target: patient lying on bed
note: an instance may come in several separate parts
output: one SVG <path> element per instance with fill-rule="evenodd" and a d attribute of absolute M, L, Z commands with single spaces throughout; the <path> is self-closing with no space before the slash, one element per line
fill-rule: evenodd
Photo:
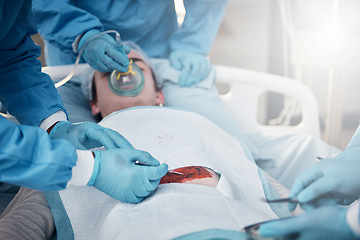
<path fill-rule="evenodd" d="M 135 45 L 137 51 L 131 51 L 128 56 L 131 59 L 136 63 L 143 72 L 145 80 L 143 91 L 137 97 L 126 97 L 120 96 L 111 91 L 109 87 L 108 80 L 110 73 L 102 73 L 98 71 L 91 71 L 91 74 L 82 81 L 82 89 L 85 96 L 90 102 L 92 113 L 98 121 L 112 113 L 121 110 L 131 107 L 140 106 L 160 106 L 167 105 L 163 90 L 158 85 L 164 86 L 169 99 L 173 99 L 172 95 L 177 94 L 177 98 L 187 97 L 187 95 L 181 95 L 183 92 L 188 94 L 188 88 L 179 89 L 176 84 L 163 82 L 168 80 L 164 76 L 163 79 L 156 78 L 156 75 L 150 65 L 149 60 L 143 52 Z M 205 80 L 195 87 L 197 96 L 190 97 L 194 103 L 189 106 L 179 106 L 181 108 L 199 113 L 215 123 L 234 137 L 241 143 L 248 158 L 254 159 L 248 148 L 249 142 L 243 134 L 236 122 L 222 104 L 215 87 L 213 81 Z M 271 179 L 272 183 L 285 197 L 288 192 L 288 190 L 267 174 L 268 179 Z M 153 59 L 151 64 L 161 70 L 158 71 L 165 72 L 162 70 L 168 66 L 161 61 Z M 212 106 L 211 108 L 205 108 L 200 104 L 208 104 Z"/>
<path fill-rule="evenodd" d="M 157 106 L 165 104 L 164 96 L 162 90 L 157 85 L 155 79 L 155 75 L 145 59 L 135 51 L 131 51 L 128 55 L 129 59 L 136 63 L 143 72 L 145 80 L 144 86 L 142 91 L 138 96 L 132 97 L 128 97 L 120 96 L 111 91 L 109 87 L 108 80 L 110 73 L 103 73 L 95 70 L 93 80 L 87 79 L 88 82 L 83 82 L 83 89 L 85 89 L 84 94 L 91 92 L 91 96 L 87 96 L 90 101 L 90 105 L 94 116 L 99 120 L 109 115 L 114 112 L 128 108 L 138 106 Z M 160 184 L 173 182 L 184 183 L 201 184 L 216 187 L 219 178 L 217 173 L 210 169 L 198 166 L 197 169 L 201 175 L 194 176 L 194 172 L 189 174 L 188 172 L 196 168 L 189 167 L 176 170 L 182 172 L 188 175 L 187 179 L 181 176 L 169 173 L 163 178 Z M 192 178 L 188 177 L 192 174 Z"/>
<path fill-rule="evenodd" d="M 227 229 L 239 231 L 243 227 L 250 224 L 289 215 L 284 205 L 269 206 L 264 200 L 265 196 L 276 197 L 277 193 L 271 191 L 272 187 L 264 177 L 262 172 L 247 155 L 241 142 L 231 136 L 212 122 L 200 115 L 192 112 L 155 106 L 165 103 L 162 91 L 156 88 L 151 70 L 145 61 L 135 61 L 143 71 L 145 78 L 143 93 L 133 98 L 119 96 L 110 91 L 108 83 L 108 75 L 99 72 L 95 73 L 92 91 L 91 109 L 94 115 L 99 115 L 103 118 L 99 124 L 114 129 L 123 135 L 135 148 L 147 151 L 160 161 L 169 164 L 169 169 L 185 174 L 175 176 L 170 174 L 163 178 L 156 192 L 139 204 L 125 204 L 112 199 L 93 188 L 72 186 L 59 193 L 76 238 L 85 239 L 91 238 L 98 239 L 137 239 L 141 238 L 168 239 L 197 231 L 215 228 Z M 187 182 L 188 176 L 192 176 L 195 184 L 181 184 Z M 132 51 L 128 58 L 141 58 L 137 53 Z"/>
<path fill-rule="evenodd" d="M 169 164 L 169 169 L 187 174 L 184 168 L 188 170 L 197 166 L 205 166 L 216 171 L 220 177 L 218 182 L 211 186 L 196 184 L 180 184 L 187 175 L 179 177 L 181 181 L 165 180 L 168 184 L 160 184 L 156 192 L 137 205 L 126 204 L 113 200 L 95 189 L 90 187 L 71 187 L 59 192 L 68 215 L 76 237 L 83 239 L 93 236 L 97 239 L 138 239 L 146 237 L 156 239 L 169 239 L 197 231 L 216 228 L 235 230 L 239 231 L 243 227 L 253 223 L 277 218 L 278 216 L 287 216 L 281 207 L 274 209 L 264 201 L 265 196 L 271 197 L 271 193 L 265 189 L 270 187 L 267 181 L 261 178 L 259 168 L 250 160 L 246 156 L 240 143 L 207 119 L 195 113 L 168 108 L 152 107 L 137 107 L 113 113 L 103 119 L 99 124 L 113 129 L 121 133 L 135 148 L 147 151 L 160 161 Z"/>

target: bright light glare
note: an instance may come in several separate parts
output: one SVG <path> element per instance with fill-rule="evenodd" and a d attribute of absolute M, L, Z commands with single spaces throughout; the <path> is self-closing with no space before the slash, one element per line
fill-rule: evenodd
<path fill-rule="evenodd" d="M 355 6 L 345 1 L 341 3 L 339 0 L 325 1 L 302 1 L 297 2 L 292 12 L 287 8 L 288 13 L 293 13 L 295 22 L 294 27 L 289 29 L 291 59 L 290 60 L 292 64 L 302 66 L 318 67 L 327 69 L 332 68 L 340 70 L 358 70 L 360 58 L 360 31 L 358 20 L 353 19 L 352 11 Z"/>
<path fill-rule="evenodd" d="M 294 64 L 298 64 L 304 66 L 309 66 L 325 68 L 346 69 L 358 69 L 358 64 L 356 63 L 360 60 L 359 41 L 359 36 L 355 36 L 350 34 L 339 27 L 331 27 L 316 31 L 295 31 L 291 43 L 292 52 L 291 61 Z"/>
<path fill-rule="evenodd" d="M 174 0 L 175 6 L 175 12 L 176 10 L 178 24 L 181 26 L 184 20 L 186 12 L 183 2 L 183 0 Z"/>
<path fill-rule="evenodd" d="M 344 42 L 345 44 L 346 37 L 345 33 L 342 33 L 341 29 L 335 27 L 331 27 L 322 30 L 317 33 L 314 40 L 316 42 L 323 45 L 323 49 L 329 51 L 337 51 L 341 48 L 344 47 Z"/>

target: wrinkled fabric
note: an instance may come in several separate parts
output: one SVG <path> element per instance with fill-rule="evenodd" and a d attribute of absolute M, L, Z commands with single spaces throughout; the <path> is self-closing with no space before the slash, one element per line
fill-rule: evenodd
<path fill-rule="evenodd" d="M 36 58 L 40 56 L 40 48 L 32 41 L 31 36 L 36 33 L 36 25 L 31 10 L 31 1 L 21 0 L 23 1 L 7 1 L 2 0 L 0 3 L 0 19 L 2 27 L 0 33 L 0 101 L 7 109 L 21 124 L 39 126 L 41 121 L 59 110 L 65 111 L 62 103 L 61 98 L 49 76 L 41 72 L 41 62 Z"/>
<path fill-rule="evenodd" d="M 254 159 L 263 158 L 258 150 L 245 135 L 233 116 L 222 101 L 215 85 L 215 80 L 216 70 L 213 66 L 209 75 L 202 81 L 197 84 L 190 87 L 183 88 L 179 86 L 179 79 L 180 71 L 177 70 L 171 67 L 168 59 L 150 59 L 151 66 L 155 73 L 157 84 L 163 89 L 166 106 L 183 109 L 188 111 L 192 111 L 202 115 L 216 124 L 239 141 L 240 141 L 248 158 L 253 160 Z"/>
<path fill-rule="evenodd" d="M 62 1 L 35 0 L 33 6 L 34 13 L 37 19 L 40 33 L 46 41 L 46 55 L 47 65 L 55 65 L 74 64 L 77 54 L 73 50 L 72 45 L 77 37 L 90 30 L 96 29 L 101 31 L 108 30 L 116 30 L 120 33 L 122 41 L 133 41 L 137 44 L 151 57 L 158 57 L 167 58 L 171 51 L 180 50 L 185 50 L 205 56 L 208 54 L 216 35 L 227 4 L 227 0 L 185 0 L 186 17 L 181 29 L 178 25 L 174 1 L 163 0 L 151 1 L 146 0 L 134 1 L 130 0 L 120 1 L 101 0 L 97 1 L 74 1 L 70 0 Z"/>
<path fill-rule="evenodd" d="M 0 32 L 0 100 L 11 114 L 22 124 L 39 126 L 41 121 L 60 110 L 65 111 L 59 94 L 48 75 L 41 73 L 41 63 L 36 59 L 40 54 L 40 48 L 32 40 L 30 36 L 36 33 L 36 25 L 31 10 L 31 1 L 6 1 L 0 1 L 0 19 L 2 26 Z M 46 132 L 36 127 L 16 125 L 0 116 L 0 181 L 23 186 L 40 190 L 59 190 L 64 188 L 71 177 L 71 170 L 77 160 L 75 149 L 67 142 L 63 140 L 51 141 Z"/>
<path fill-rule="evenodd" d="M 341 150 L 328 144 L 322 140 L 314 137 L 308 134 L 300 133 L 280 133 L 276 134 L 272 133 L 259 133 L 247 135 L 251 142 L 258 148 L 260 152 L 269 158 L 262 161 L 256 162 L 259 166 L 286 187 L 290 189 L 297 176 L 298 176 L 312 165 L 318 162 L 317 155 L 325 158 L 335 156 L 342 151 Z"/>
<path fill-rule="evenodd" d="M 93 188 L 69 186 L 66 190 L 59 192 L 73 227 L 75 238 L 86 239 L 90 236 L 97 239 L 138 239 L 142 237 L 149 239 L 170 239 L 191 232 L 214 228 L 220 228 L 238 230 L 247 225 L 266 220 L 278 218 L 267 203 L 263 201 L 265 197 L 263 186 L 258 174 L 258 167 L 250 160 L 246 156 L 240 143 L 210 121 L 195 113 L 173 109 L 154 107 L 137 107 L 114 113 L 104 119 L 100 124 L 122 133 L 135 148 L 147 151 L 162 163 L 167 163 L 170 169 L 191 165 L 208 167 L 221 174 L 221 178 L 216 188 L 193 184 L 168 184 L 160 185 L 157 190 L 142 202 L 138 204 L 127 204 L 119 203 Z"/>
<path fill-rule="evenodd" d="M 65 188 L 72 175 L 72 167 L 75 166 L 77 158 L 75 149 L 67 140 L 50 140 L 46 131 L 36 127 L 17 125 L 12 123 L 3 117 L 0 117 L 0 182 L 5 182 L 40 190 L 60 190 Z"/>
<path fill-rule="evenodd" d="M 35 239 L 39 240 L 46 239 L 50 239 L 55 229 L 51 211 L 44 194 L 42 192 L 21 187 L 18 193 L 0 217 L 0 239 L 32 240 Z"/>

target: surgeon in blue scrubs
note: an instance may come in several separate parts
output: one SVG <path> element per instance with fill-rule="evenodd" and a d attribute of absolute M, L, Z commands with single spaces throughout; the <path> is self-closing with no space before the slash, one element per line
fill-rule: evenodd
<path fill-rule="evenodd" d="M 155 190 L 161 178 L 167 171 L 167 165 L 160 165 L 158 161 L 145 152 L 134 149 L 120 134 L 92 123 L 71 124 L 67 120 L 67 116 L 60 97 L 49 76 L 41 72 L 41 63 L 36 59 L 40 54 L 40 47 L 34 44 L 30 36 L 36 33 L 36 26 L 34 17 L 31 11 L 32 0 L 0 0 L 0 100 L 21 125 L 15 124 L 4 117 L 0 116 L 0 181 L 43 191 L 63 190 L 68 184 L 93 186 L 116 199 L 126 202 L 133 203 L 139 202 Z M 106 151 L 89 151 L 90 148 L 105 146 Z M 150 166 L 134 164 L 137 160 Z"/>
<path fill-rule="evenodd" d="M 262 224 L 260 231 L 261 235 L 268 237 L 287 235 L 295 233 L 300 234 L 297 239 L 312 240 L 324 239 L 329 240 L 334 239 L 360 239 L 360 214 L 359 201 L 354 201 L 360 197 L 360 125 L 345 150 L 334 158 L 324 159 L 315 164 L 297 178 L 291 189 L 290 197 L 296 197 L 301 204 L 301 207 L 307 212 L 299 216 L 294 217 Z M 289 210 L 294 210 L 296 204 L 289 204 Z"/>
<path fill-rule="evenodd" d="M 115 69 L 121 72 L 127 71 L 128 62 L 126 51 L 121 44 L 116 44 L 113 38 L 108 35 L 101 36 L 95 40 L 90 38 L 105 30 L 115 30 L 119 32 L 123 41 L 133 41 L 143 49 L 150 58 L 169 58 L 173 67 L 181 71 L 179 82 L 181 86 L 189 86 L 198 82 L 203 79 L 210 73 L 211 67 L 206 57 L 209 53 L 210 49 L 215 38 L 227 4 L 227 0 L 184 0 L 184 6 L 186 10 L 186 14 L 183 24 L 179 28 L 173 0 L 158 0 L 154 1 L 144 0 L 84 0 L 80 1 L 64 0 L 49 1 L 45 0 L 34 0 L 33 10 L 38 22 L 39 32 L 46 41 L 45 49 L 47 64 L 51 66 L 56 65 L 73 64 L 79 51 L 84 47 L 83 59 L 94 68 L 102 72 L 109 72 Z M 87 41 L 92 42 L 85 46 Z"/>

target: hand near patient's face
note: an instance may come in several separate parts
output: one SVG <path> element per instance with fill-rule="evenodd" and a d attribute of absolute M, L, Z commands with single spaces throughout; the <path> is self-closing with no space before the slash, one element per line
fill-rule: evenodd
<path fill-rule="evenodd" d="M 162 91 L 156 92 L 155 82 L 152 76 L 151 69 L 144 61 L 134 60 L 134 61 L 139 67 L 142 71 L 144 76 L 145 81 L 144 86 L 141 93 L 137 96 L 133 97 L 128 97 L 120 96 L 114 93 L 110 90 L 108 80 L 110 73 L 103 73 L 96 71 L 94 77 L 96 92 L 96 99 L 90 102 L 91 107 L 93 115 L 97 115 L 100 113 L 102 117 L 105 117 L 113 112 L 131 107 L 138 106 L 154 106 L 164 102 L 163 94 Z M 132 51 L 128 54 L 128 59 L 143 59 L 136 52 Z"/>

